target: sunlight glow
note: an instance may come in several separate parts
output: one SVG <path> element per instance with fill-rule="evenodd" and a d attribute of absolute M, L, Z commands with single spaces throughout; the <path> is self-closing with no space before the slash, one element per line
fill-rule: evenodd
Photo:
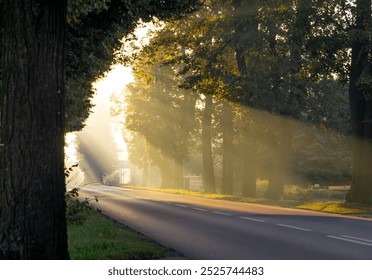
<path fill-rule="evenodd" d="M 77 157 L 76 146 L 77 145 L 76 141 L 76 137 L 75 133 L 67 133 L 65 137 L 65 163 L 69 165 L 77 163 L 78 159 Z"/>

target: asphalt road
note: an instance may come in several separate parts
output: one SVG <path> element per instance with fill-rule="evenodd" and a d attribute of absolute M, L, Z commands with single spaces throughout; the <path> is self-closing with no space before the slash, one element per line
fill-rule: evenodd
<path fill-rule="evenodd" d="M 372 259 L 372 219 L 353 218 L 317 212 L 251 204 L 207 199 L 149 191 L 105 186 L 84 186 L 80 191 L 82 196 L 92 197 L 96 195 L 100 198 L 96 205 L 103 213 L 157 241 L 166 246 L 173 248 L 190 259 L 232 259 L 241 260 L 245 259 L 272 260 L 288 259 L 293 260 L 309 259 L 314 260 L 333 259 Z"/>

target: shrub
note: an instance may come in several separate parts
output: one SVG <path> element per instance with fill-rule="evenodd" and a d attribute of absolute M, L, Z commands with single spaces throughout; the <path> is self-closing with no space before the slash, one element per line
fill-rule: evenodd
<path fill-rule="evenodd" d="M 301 187 L 296 185 L 292 185 L 290 186 L 286 186 L 283 191 L 283 197 L 284 199 L 300 201 L 308 201 L 313 199 L 314 192 L 312 189 Z"/>
<path fill-rule="evenodd" d="M 79 200 L 79 190 L 78 188 L 74 188 L 71 190 L 66 192 L 66 218 L 68 223 L 73 224 L 83 224 L 86 219 L 87 219 L 89 211 L 91 210 L 91 207 L 89 203 L 89 199 L 87 197 L 83 200 Z M 98 202 L 98 198 L 97 197 L 93 198 Z"/>
<path fill-rule="evenodd" d="M 108 175 L 104 176 L 103 181 L 104 184 L 107 185 L 112 186 L 116 186 L 120 185 L 120 175 L 119 171 L 116 171 Z"/>
<path fill-rule="evenodd" d="M 82 224 L 87 219 L 89 211 L 91 210 L 91 206 L 89 204 L 90 199 L 86 198 L 83 200 L 79 200 L 79 188 L 74 188 L 71 190 L 67 191 L 65 195 L 66 205 L 66 215 L 67 223 L 74 224 Z M 69 177 L 74 168 L 78 167 L 78 163 L 73 165 L 65 168 L 64 172 L 65 178 Z M 98 203 L 98 198 L 96 195 L 93 199 Z"/>

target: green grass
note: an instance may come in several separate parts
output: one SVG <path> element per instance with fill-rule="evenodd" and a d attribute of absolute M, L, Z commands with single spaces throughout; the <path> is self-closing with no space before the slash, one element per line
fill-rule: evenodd
<path fill-rule="evenodd" d="M 105 259 L 130 260 L 157 259 L 165 258 L 173 252 L 136 232 L 126 227 L 124 227 L 94 210 L 91 210 L 86 221 L 82 225 L 76 224 L 69 224 L 68 228 L 69 248 L 70 258 L 76 260 L 90 260 Z"/>
<path fill-rule="evenodd" d="M 300 202 L 293 200 L 289 199 L 285 199 L 277 201 L 276 200 L 272 200 L 262 197 L 253 198 L 230 195 L 219 194 L 215 193 L 205 193 L 193 191 L 184 190 L 180 189 L 166 189 L 154 188 L 142 187 L 126 186 L 122 187 L 129 188 L 145 190 L 149 190 L 159 192 L 175 194 L 183 195 L 192 196 L 211 199 L 224 200 L 239 202 L 252 203 L 276 206 L 290 207 L 299 205 Z"/>
<path fill-rule="evenodd" d="M 365 217 L 372 217 L 372 208 L 363 206 L 356 204 L 347 204 L 343 202 L 337 201 L 323 201 L 319 202 L 311 202 L 305 203 L 296 207 L 296 208 L 317 211 L 332 213 L 337 214 L 349 215 L 353 215 Z"/>
<path fill-rule="evenodd" d="M 165 189 L 141 187 L 125 186 L 127 188 L 142 189 L 160 192 L 184 195 L 200 197 L 204 198 L 226 200 L 240 202 L 266 205 L 302 209 L 332 213 L 336 214 L 360 216 L 368 218 L 372 218 L 372 208 L 356 204 L 345 204 L 343 199 L 346 193 L 345 191 L 333 191 L 320 189 L 318 190 L 311 190 L 295 186 L 291 186 L 285 189 L 283 193 L 283 199 L 279 200 L 273 200 L 262 197 L 253 198 L 229 195 L 217 194 L 209 194 L 198 192 L 179 189 Z M 266 181 L 260 181 L 257 187 L 258 193 L 263 194 L 266 188 Z"/>

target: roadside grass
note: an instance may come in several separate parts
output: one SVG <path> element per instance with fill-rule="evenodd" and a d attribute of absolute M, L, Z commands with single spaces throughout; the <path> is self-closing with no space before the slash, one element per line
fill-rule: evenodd
<path fill-rule="evenodd" d="M 317 202 L 310 202 L 299 205 L 295 208 L 317 211 L 338 214 L 347 215 L 351 215 L 368 218 L 372 218 L 372 208 L 356 204 L 348 204 L 343 202 L 337 201 L 321 201 Z"/>
<path fill-rule="evenodd" d="M 127 227 L 125 227 L 95 210 L 90 210 L 88 214 L 87 219 L 83 224 L 68 224 L 68 241 L 70 257 L 73 260 L 96 260 L 100 259 L 119 260 L 137 260 L 158 259 L 167 258 L 168 256 L 176 253 L 169 249 L 164 247 L 152 240 Z"/>
<path fill-rule="evenodd" d="M 160 192 L 206 198 L 258 204 L 283 207 L 303 209 L 337 214 L 359 216 L 359 217 L 372 218 L 372 207 L 367 207 L 357 204 L 346 204 L 344 200 L 347 191 L 341 190 L 312 189 L 295 186 L 288 186 L 284 189 L 282 199 L 278 200 L 272 200 L 264 197 L 263 195 L 267 188 L 267 181 L 257 181 L 257 197 L 255 198 L 230 195 L 216 194 L 211 194 L 193 191 L 189 191 L 181 189 L 165 189 L 131 186 L 122 186 L 128 188 L 150 190 Z"/>

